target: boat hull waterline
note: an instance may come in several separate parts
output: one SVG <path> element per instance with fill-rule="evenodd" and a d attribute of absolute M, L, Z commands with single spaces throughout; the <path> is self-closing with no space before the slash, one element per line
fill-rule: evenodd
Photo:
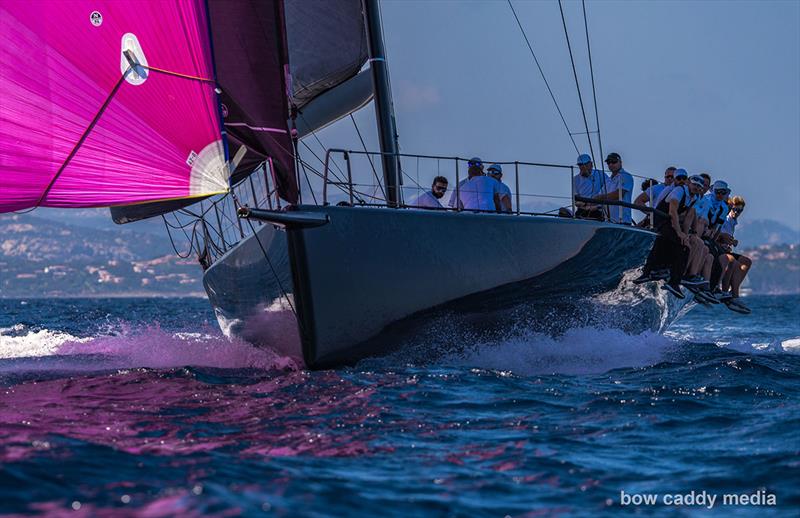
<path fill-rule="evenodd" d="M 263 223 L 256 234 L 244 239 L 205 271 L 203 282 L 224 334 L 303 359 L 308 368 L 329 368 L 354 363 L 363 358 L 384 355 L 399 349 L 414 351 L 422 360 L 480 341 L 501 339 L 512 333 L 530 330 L 557 334 L 571 327 L 599 326 L 623 329 L 627 332 L 663 331 L 685 306 L 652 284 L 637 286 L 632 283 L 653 242 L 654 234 L 646 230 L 594 221 L 538 216 L 462 213 L 381 208 L 299 206 L 298 211 L 327 215 L 330 223 L 316 228 L 283 229 Z"/>

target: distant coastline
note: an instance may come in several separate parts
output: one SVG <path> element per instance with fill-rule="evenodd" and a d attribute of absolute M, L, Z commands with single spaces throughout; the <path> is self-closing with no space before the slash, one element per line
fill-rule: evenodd
<path fill-rule="evenodd" d="M 91 212 L 78 219 L 81 224 L 28 215 L 7 215 L 0 218 L 0 299 L 85 298 L 202 298 L 206 297 L 202 282 L 202 268 L 195 257 L 178 257 L 165 232 L 156 225 L 150 225 L 151 232 L 137 232 L 108 223 L 109 228 L 88 227 L 85 223 L 102 224 L 89 217 Z M 779 295 L 800 294 L 800 249 L 797 232 L 777 222 L 763 220 L 742 224 L 742 231 L 736 233 L 743 245 L 738 251 L 753 258 L 754 265 L 744 286 L 751 294 Z"/>
<path fill-rule="evenodd" d="M 30 300 L 53 299 L 67 300 L 70 299 L 96 299 L 159 298 L 161 299 L 174 298 L 178 299 L 183 298 L 207 298 L 206 292 L 171 293 L 149 292 L 123 292 L 121 293 L 96 293 L 74 294 L 60 294 L 30 295 L 26 296 L 22 295 L 0 295 L 0 300 Z"/>

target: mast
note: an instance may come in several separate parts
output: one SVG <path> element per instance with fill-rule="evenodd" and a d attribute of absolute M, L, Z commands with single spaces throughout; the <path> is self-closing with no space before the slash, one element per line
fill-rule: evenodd
<path fill-rule="evenodd" d="M 392 207 L 398 207 L 400 200 L 400 172 L 398 152 L 399 148 L 397 138 L 394 112 L 389 79 L 388 67 L 386 62 L 380 14 L 379 0 L 362 0 L 367 35 L 368 51 L 373 84 L 374 100 L 380 145 L 386 197 L 387 204 Z"/>

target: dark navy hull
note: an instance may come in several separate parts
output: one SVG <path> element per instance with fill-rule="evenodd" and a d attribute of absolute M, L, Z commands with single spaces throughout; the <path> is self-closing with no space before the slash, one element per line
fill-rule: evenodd
<path fill-rule="evenodd" d="M 267 224 L 215 263 L 204 275 L 204 284 L 225 333 L 302 358 L 310 368 L 325 368 L 354 363 L 361 358 L 386 354 L 400 347 L 420 351 L 427 358 L 477 339 L 492 339 L 521 328 L 557 333 L 576 325 L 606 325 L 634 332 L 663 329 L 681 309 L 653 286 L 635 286 L 629 281 L 648 253 L 655 235 L 643 230 L 597 222 L 544 217 L 339 207 L 301 207 L 302 211 L 327 213 L 331 223 L 318 228 L 281 230 Z"/>

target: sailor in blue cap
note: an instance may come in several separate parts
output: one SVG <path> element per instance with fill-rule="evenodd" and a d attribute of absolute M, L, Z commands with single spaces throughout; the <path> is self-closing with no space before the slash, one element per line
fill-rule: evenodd
<path fill-rule="evenodd" d="M 604 173 L 594 168 L 591 156 L 587 154 L 580 154 L 577 159 L 576 164 L 579 168 L 579 173 L 573 177 L 573 189 L 574 195 L 588 198 L 592 198 L 604 192 L 604 185 L 608 179 Z M 576 202 L 576 217 L 603 220 L 605 219 L 603 210 L 601 206 L 582 202 Z"/>
<path fill-rule="evenodd" d="M 451 208 L 456 208 L 463 209 L 463 200 L 457 200 L 457 193 L 460 193 L 463 188 L 472 177 L 484 175 L 482 158 L 476 156 L 471 158 L 467 162 L 468 169 L 467 172 L 467 178 L 461 179 L 458 184 L 457 188 L 453 189 L 451 195 L 448 205 Z"/>

